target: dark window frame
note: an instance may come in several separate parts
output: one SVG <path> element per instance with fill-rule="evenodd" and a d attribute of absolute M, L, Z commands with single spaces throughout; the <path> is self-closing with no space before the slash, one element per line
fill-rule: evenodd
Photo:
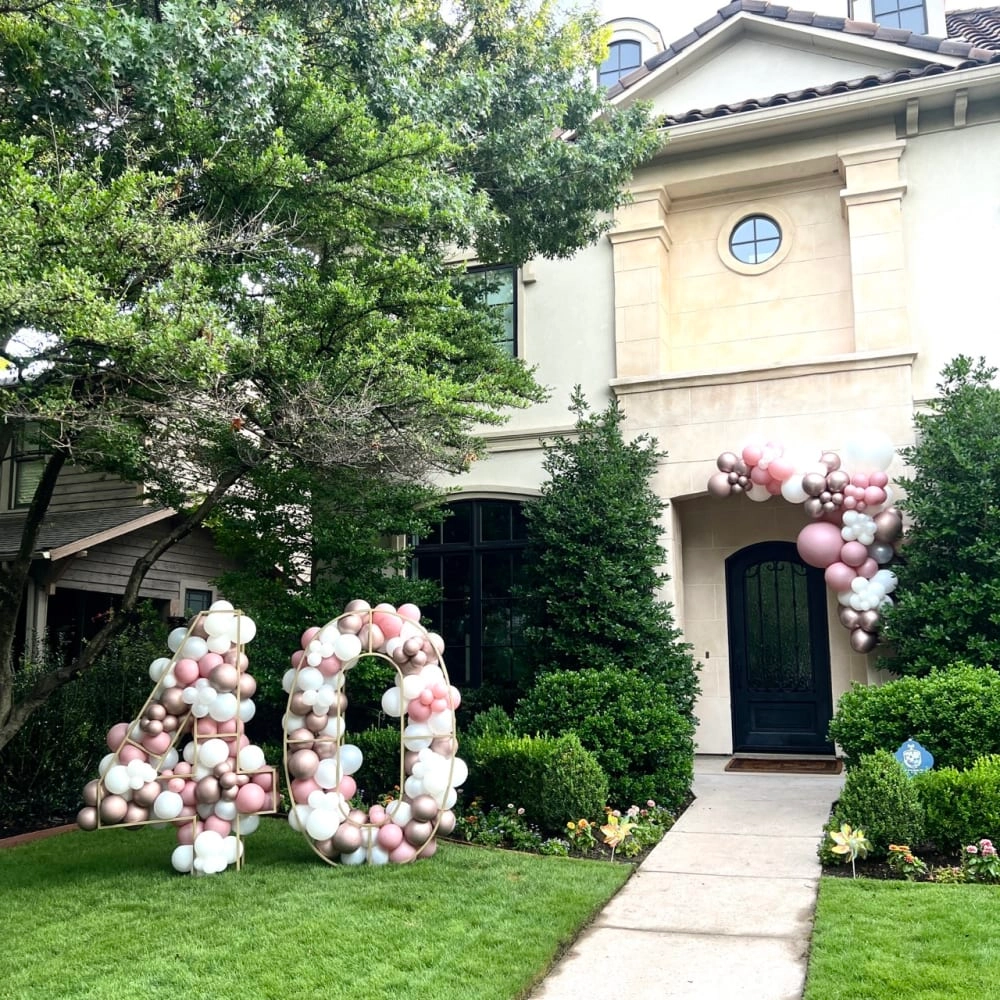
<path fill-rule="evenodd" d="M 456 500 L 451 506 L 454 512 L 424 538 L 415 540 L 411 572 L 415 578 L 434 579 L 431 574 L 419 574 L 420 560 L 439 560 L 438 581 L 442 581 L 447 559 L 453 567 L 466 560 L 467 578 L 466 597 L 449 596 L 445 592 L 437 604 L 423 606 L 424 613 L 447 641 L 444 656 L 452 683 L 477 689 L 485 684 L 512 688 L 517 682 L 517 649 L 524 647 L 523 634 L 517 626 L 517 605 L 509 590 L 502 596 L 484 594 L 484 566 L 490 557 L 511 556 L 510 577 L 514 583 L 518 566 L 517 555 L 523 556 L 527 543 L 522 502 L 500 498 Z M 490 604 L 507 606 L 509 629 L 507 643 L 489 643 L 484 635 L 488 622 L 485 614 Z M 509 514 L 509 531 L 506 538 L 485 537 L 486 515 L 490 508 L 504 506 Z M 484 650 L 502 651 L 509 668 L 503 677 L 484 668 Z M 458 537 L 455 530 L 467 521 L 469 530 L 465 537 Z M 459 633 L 464 644 L 456 648 L 454 636 Z M 447 621 L 445 609 L 450 606 L 450 613 Z M 453 527 L 449 535 L 449 521 Z M 457 631 L 454 626 L 462 622 Z"/>
<path fill-rule="evenodd" d="M 497 344 L 509 357 L 518 358 L 520 334 L 518 319 L 519 305 L 519 274 L 516 266 L 507 264 L 499 265 L 477 265 L 466 268 L 465 276 L 470 282 L 483 286 L 479 298 L 484 306 L 496 308 L 499 319 L 505 330 L 505 336 L 496 340 Z M 489 297 L 493 290 L 489 288 L 489 278 L 492 274 L 506 280 L 509 275 L 510 299 L 491 303 Z M 506 310 L 509 305 L 509 324 L 506 318 Z"/>
<path fill-rule="evenodd" d="M 610 43 L 608 56 L 600 65 L 598 69 L 598 85 L 608 89 L 625 76 L 642 66 L 642 48 L 641 43 L 633 39 L 621 39 Z M 623 57 L 627 51 L 637 61 L 623 64 Z"/>
<path fill-rule="evenodd" d="M 44 471 L 48 450 L 44 447 L 40 426 L 31 422 L 17 427 L 12 445 L 11 458 L 11 471 L 8 501 L 8 509 L 15 510 L 29 508 L 39 479 Z M 29 469 L 36 469 L 35 473 L 28 481 L 31 489 L 22 496 L 25 472 Z M 29 435 L 34 437 L 29 445 Z"/>
<path fill-rule="evenodd" d="M 751 213 L 738 221 L 731 231 L 728 242 L 729 251 L 733 258 L 742 264 L 752 266 L 763 264 L 771 260 L 781 248 L 784 238 L 780 224 L 772 216 L 762 213 Z M 750 238 L 743 238 L 741 232 L 750 223 Z M 773 227 L 773 232 L 766 227 Z"/>
<path fill-rule="evenodd" d="M 185 617 L 189 618 L 202 611 L 207 611 L 214 601 L 214 592 L 210 589 L 206 588 L 184 587 L 184 601 L 183 608 Z M 199 599 L 197 603 L 204 606 L 195 606 L 190 599 L 191 595 L 199 595 Z"/>

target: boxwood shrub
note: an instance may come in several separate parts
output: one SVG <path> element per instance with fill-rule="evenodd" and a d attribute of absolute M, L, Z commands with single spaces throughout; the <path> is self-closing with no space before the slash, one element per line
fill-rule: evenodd
<path fill-rule="evenodd" d="M 925 810 L 927 838 L 942 852 L 952 852 L 983 837 L 1000 837 L 1000 756 L 991 755 L 977 760 L 966 771 L 950 767 L 928 771 L 915 776 L 914 784 Z"/>
<path fill-rule="evenodd" d="M 632 670 L 585 669 L 577 671 L 559 671 L 540 675 L 530 693 L 518 704 L 514 722 L 521 731 L 553 735 L 575 732 L 583 746 L 592 751 L 608 777 L 610 802 L 622 808 L 652 799 L 667 809 L 678 809 L 688 798 L 693 778 L 693 720 L 675 707 L 664 684 Z"/>
<path fill-rule="evenodd" d="M 829 731 L 829 736 L 843 748 L 847 768 L 855 767 L 862 756 L 880 749 L 894 751 L 909 737 L 918 741 L 934 754 L 936 767 L 968 767 L 979 757 L 1000 752 L 1000 674 L 993 670 L 958 664 L 922 677 L 903 677 L 877 687 L 856 685 L 841 697 Z"/>

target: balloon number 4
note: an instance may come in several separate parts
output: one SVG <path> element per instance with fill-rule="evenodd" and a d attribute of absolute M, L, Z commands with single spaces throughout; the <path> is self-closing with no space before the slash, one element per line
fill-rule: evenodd
<path fill-rule="evenodd" d="M 276 769 L 266 765 L 263 750 L 249 741 L 244 727 L 254 718 L 256 683 L 249 671 L 245 647 L 257 634 L 254 621 L 227 602 L 221 600 L 193 618 L 188 627 L 173 630 L 166 641 L 171 654 L 154 660 L 148 669 L 155 686 L 136 720 L 115 724 L 106 735 L 110 753 L 101 761 L 98 778 L 88 782 L 83 791 L 84 805 L 76 819 L 85 831 L 108 827 L 175 826 L 178 843 L 170 859 L 175 870 L 205 876 L 243 865 L 243 837 L 257 830 L 260 815 L 278 812 L 279 790 Z"/>

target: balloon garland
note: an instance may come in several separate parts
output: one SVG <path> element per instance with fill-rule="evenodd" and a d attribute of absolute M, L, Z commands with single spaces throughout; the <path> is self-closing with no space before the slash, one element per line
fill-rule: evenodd
<path fill-rule="evenodd" d="M 106 735 L 110 753 L 101 760 L 98 778 L 88 782 L 83 791 L 84 806 L 77 815 L 77 823 L 84 831 L 116 826 L 175 825 L 178 844 L 170 859 L 175 871 L 200 875 L 213 874 L 243 863 L 243 837 L 257 830 L 260 815 L 278 811 L 278 786 L 276 770 L 265 765 L 264 752 L 244 735 L 245 724 L 254 718 L 256 682 L 249 672 L 244 646 L 257 634 L 255 622 L 227 602 L 219 601 L 193 618 L 188 627 L 172 630 L 166 642 L 173 655 L 154 660 L 149 667 L 153 690 L 135 721 L 115 724 Z M 174 746 L 187 739 L 180 752 Z"/>
<path fill-rule="evenodd" d="M 322 627 L 307 628 L 282 682 L 289 699 L 284 721 L 285 767 L 292 803 L 288 822 L 304 834 L 314 851 L 328 863 L 341 862 L 348 865 L 402 863 L 434 855 L 437 833 L 450 834 L 455 825 L 456 788 L 468 778 L 467 764 L 456 756 L 458 744 L 454 717 L 461 695 L 449 681 L 443 658 L 444 640 L 420 626 L 421 611 L 414 604 L 369 606 L 367 601 L 350 601 L 342 614 Z M 380 703 L 386 715 L 400 720 L 400 776 L 398 797 L 386 805 L 374 804 L 367 812 L 350 804 L 358 788 L 353 776 L 363 763 L 361 749 L 345 741 L 345 675 L 365 655 L 386 660 L 395 670 L 394 682 L 385 692 Z"/>
<path fill-rule="evenodd" d="M 707 488 L 712 495 L 722 498 L 742 492 L 752 501 L 762 502 L 779 495 L 791 503 L 800 504 L 812 520 L 797 536 L 797 550 L 805 563 L 824 570 L 825 582 L 837 595 L 840 623 L 850 631 L 850 645 L 857 653 L 869 653 L 878 643 L 880 612 L 893 603 L 890 594 L 896 589 L 897 577 L 888 567 L 895 555 L 895 547 L 902 535 L 902 516 L 892 504 L 892 491 L 886 471 L 896 453 L 891 442 L 879 432 L 871 432 L 861 439 L 848 444 L 843 457 L 832 451 L 823 452 L 817 463 L 788 454 L 780 442 L 748 442 L 739 453 L 725 451 L 717 458 L 718 471 L 709 478 Z"/>

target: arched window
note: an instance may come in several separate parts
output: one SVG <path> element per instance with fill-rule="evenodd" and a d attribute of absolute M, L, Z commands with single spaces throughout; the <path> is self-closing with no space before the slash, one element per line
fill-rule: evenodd
<path fill-rule="evenodd" d="M 624 40 L 610 43 L 608 57 L 600 64 L 598 75 L 598 82 L 600 86 L 608 88 L 641 65 L 641 44 L 636 41 Z"/>
<path fill-rule="evenodd" d="M 414 552 L 413 573 L 416 578 L 437 580 L 442 590 L 439 603 L 422 608 L 446 643 L 445 655 L 451 680 L 460 687 L 495 686 L 502 689 L 512 689 L 520 676 L 519 648 L 523 645 L 522 619 L 511 591 L 520 576 L 526 542 L 526 527 L 521 503 L 503 500 L 465 500 L 449 504 L 449 515 L 431 533 L 419 539 Z"/>

